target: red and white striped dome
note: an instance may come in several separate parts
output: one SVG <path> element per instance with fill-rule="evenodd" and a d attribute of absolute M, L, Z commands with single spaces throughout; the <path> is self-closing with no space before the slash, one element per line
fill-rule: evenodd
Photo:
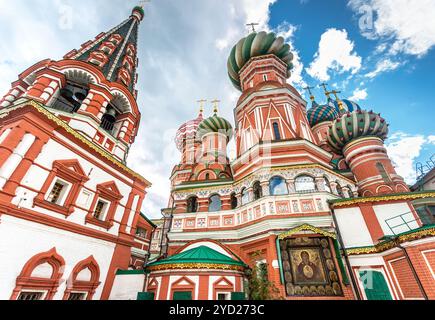
<path fill-rule="evenodd" d="M 201 112 L 196 119 L 189 121 L 185 123 L 178 129 L 175 140 L 177 147 L 180 152 L 183 152 L 183 145 L 185 140 L 190 139 L 195 139 L 196 137 L 198 128 L 200 123 L 204 120 L 202 112 Z"/>

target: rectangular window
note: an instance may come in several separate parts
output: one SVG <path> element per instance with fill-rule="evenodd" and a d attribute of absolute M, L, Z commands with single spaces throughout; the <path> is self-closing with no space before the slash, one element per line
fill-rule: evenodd
<path fill-rule="evenodd" d="M 269 75 L 265 74 L 263 76 L 263 81 L 268 81 L 268 76 Z"/>
<path fill-rule="evenodd" d="M 94 213 L 94 218 L 98 219 L 99 220 L 104 221 L 106 215 L 107 209 L 109 205 L 108 203 L 102 200 L 98 200 Z"/>
<path fill-rule="evenodd" d="M 220 301 L 226 301 L 231 300 L 231 294 L 229 293 L 217 293 L 217 300 Z"/>
<path fill-rule="evenodd" d="M 279 126 L 280 125 L 276 122 L 274 122 L 273 125 L 273 129 L 275 140 L 277 141 L 281 140 L 281 136 Z"/>
<path fill-rule="evenodd" d="M 24 301 L 30 301 L 43 300 L 44 294 L 46 293 L 42 292 L 26 292 L 24 291 L 20 293 L 17 299 L 17 300 Z"/>
<path fill-rule="evenodd" d="M 71 293 L 70 294 L 68 298 L 69 301 L 78 301 L 85 300 L 86 298 L 86 293 L 73 292 Z"/>
<path fill-rule="evenodd" d="M 140 238 L 146 239 L 147 235 L 147 230 L 143 228 L 138 227 L 136 231 L 136 236 Z"/>
<path fill-rule="evenodd" d="M 68 184 L 60 180 L 57 180 L 53 186 L 49 195 L 47 199 L 47 201 L 53 203 L 53 204 L 62 205 L 64 199 L 67 192 L 68 186 Z"/>

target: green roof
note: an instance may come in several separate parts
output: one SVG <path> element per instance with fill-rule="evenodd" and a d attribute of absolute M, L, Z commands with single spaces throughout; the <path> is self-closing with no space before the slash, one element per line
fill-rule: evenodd
<path fill-rule="evenodd" d="M 218 252 L 206 246 L 201 246 L 180 253 L 159 261 L 149 264 L 148 267 L 150 267 L 162 265 L 199 263 L 206 264 L 217 264 L 239 266 L 246 266 L 242 261 L 233 259 L 228 256 Z"/>

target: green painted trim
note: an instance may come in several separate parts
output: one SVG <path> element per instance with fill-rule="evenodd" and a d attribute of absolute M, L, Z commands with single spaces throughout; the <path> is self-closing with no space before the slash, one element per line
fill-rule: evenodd
<path fill-rule="evenodd" d="M 433 195 L 435 198 L 435 191 L 425 191 L 421 192 L 414 192 L 400 193 L 396 193 L 385 195 L 369 197 L 357 198 L 346 199 L 328 200 L 328 202 L 332 205 L 341 204 L 349 202 L 349 204 L 353 204 L 355 202 L 359 202 L 357 201 L 363 202 L 378 201 L 387 198 L 387 199 L 397 197 L 403 197 L 405 200 L 407 196 L 412 197 L 410 198 L 415 197 L 415 201 L 417 199 L 419 199 L 420 194 L 421 196 L 428 195 Z"/>
<path fill-rule="evenodd" d="M 116 273 L 116 275 L 140 275 L 145 274 L 145 271 L 143 270 L 118 270 Z"/>
<path fill-rule="evenodd" d="M 280 273 L 280 278 L 281 284 L 284 284 L 284 274 L 283 270 L 282 261 L 281 251 L 279 243 L 279 237 L 277 236 L 276 240 L 276 244 L 278 256 L 279 269 Z"/>
<path fill-rule="evenodd" d="M 336 252 L 336 256 L 339 266 L 343 278 L 343 282 L 345 285 L 349 285 L 350 284 L 345 267 L 343 261 L 340 249 L 339 244 L 337 239 L 334 239 L 334 247 Z"/>
<path fill-rule="evenodd" d="M 426 230 L 435 229 L 435 224 L 431 225 L 424 226 L 420 228 L 409 231 L 393 236 L 392 237 L 398 238 L 404 236 L 420 232 Z M 385 240 L 385 236 L 384 238 L 379 239 L 382 240 L 384 240 L 375 246 L 367 246 L 357 247 L 347 248 L 346 251 L 364 249 L 375 249 L 385 244 L 387 244 L 391 242 L 391 240 Z"/>

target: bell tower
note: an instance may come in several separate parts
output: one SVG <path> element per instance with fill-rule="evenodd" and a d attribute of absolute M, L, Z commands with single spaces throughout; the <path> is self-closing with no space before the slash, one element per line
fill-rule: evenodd
<path fill-rule="evenodd" d="M 106 32 L 102 32 L 94 39 L 83 43 L 79 49 L 75 49 L 66 54 L 61 61 L 44 60 L 29 68 L 19 76 L 19 80 L 13 83 L 10 91 L 0 102 L 0 107 L 8 107 L 21 98 L 39 102 L 74 129 L 82 134 L 88 139 L 102 147 L 120 161 L 125 162 L 127 158 L 129 149 L 136 137 L 141 115 L 136 101 L 137 93 L 135 87 L 138 79 L 136 71 L 138 67 L 137 49 L 138 31 L 139 25 L 144 16 L 144 9 L 139 6 L 133 9 L 130 17 L 117 26 Z"/>

